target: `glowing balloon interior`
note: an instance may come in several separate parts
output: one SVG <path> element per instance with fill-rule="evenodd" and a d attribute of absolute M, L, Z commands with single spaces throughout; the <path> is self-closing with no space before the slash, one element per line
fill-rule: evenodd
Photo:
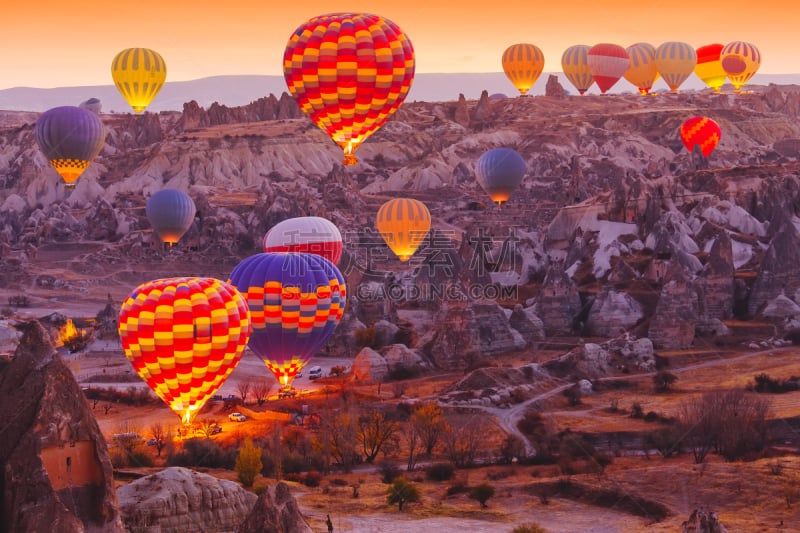
<path fill-rule="evenodd" d="M 543 70 L 545 61 L 543 52 L 537 46 L 530 44 L 514 44 L 505 50 L 502 56 L 502 66 L 505 73 L 508 78 L 517 89 L 521 95 L 525 95 L 536 82 Z"/>
<path fill-rule="evenodd" d="M 698 78 L 702 81 L 716 93 L 719 93 L 726 80 L 727 75 L 721 61 L 720 54 L 724 46 L 721 44 L 710 44 L 696 49 L 697 61 L 694 71 Z"/>
<path fill-rule="evenodd" d="M 129 48 L 120 52 L 114 57 L 111 67 L 112 78 L 118 90 L 135 112 L 140 113 L 146 109 L 161 89 L 166 79 L 166 65 L 161 55 L 156 51 L 145 48 Z"/>
<path fill-rule="evenodd" d="M 376 15 L 364 13 L 336 13 L 315 17 L 298 27 L 289 39 L 284 52 L 284 75 L 288 88 L 300 107 L 344 152 L 343 165 L 357 164 L 355 153 L 362 143 L 383 125 L 404 101 L 413 80 L 415 67 L 413 46 L 401 29 L 389 19 Z"/>
<path fill-rule="evenodd" d="M 194 202 L 188 194 L 180 190 L 174 189 L 162 189 L 148 198 L 146 206 L 146 214 L 156 234 L 162 241 L 170 246 L 176 244 L 192 225 L 196 212 L 196 207 Z"/>
<path fill-rule="evenodd" d="M 120 311 L 118 329 L 124 351 L 136 372 L 165 403 L 188 424 L 211 396 L 217 391 L 240 361 L 251 331 L 248 309 L 245 300 L 233 286 L 213 278 L 169 278 L 147 282 L 134 289 L 123 303 Z"/>
<path fill-rule="evenodd" d="M 388 246 L 402 262 L 408 261 L 423 242 L 430 228 L 431 222 L 430 212 L 423 202 L 408 198 L 396 198 L 388 201 L 381 206 L 377 214 L 376 223 L 377 230 Z"/>
<path fill-rule="evenodd" d="M 503 205 L 520 184 L 526 172 L 526 165 L 524 160 L 515 150 L 508 148 L 497 148 L 488 151 L 481 156 L 476 163 L 476 174 L 477 180 L 493 201 L 499 205 Z"/>

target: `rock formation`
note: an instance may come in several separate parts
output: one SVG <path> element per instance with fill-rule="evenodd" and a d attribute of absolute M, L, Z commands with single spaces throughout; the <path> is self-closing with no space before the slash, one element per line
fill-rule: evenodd
<path fill-rule="evenodd" d="M 589 312 L 586 327 L 590 335 L 605 337 L 613 337 L 632 328 L 644 315 L 642 307 L 635 299 L 628 294 L 616 291 L 610 286 L 605 286 L 601 292 L 596 297 Z"/>
<path fill-rule="evenodd" d="M 182 533 L 188 531 L 230 531 L 239 526 L 252 509 L 257 497 L 234 482 L 220 479 L 182 467 L 169 467 L 159 472 L 136 480 L 117 489 L 122 518 L 129 529 L 144 528 L 155 528 L 162 533 Z"/>
<path fill-rule="evenodd" d="M 557 75 L 549 74 L 545 89 L 545 96 L 551 97 L 562 98 L 566 97 L 566 93 L 563 87 L 558 80 Z"/>
<path fill-rule="evenodd" d="M 312 530 L 300 512 L 296 500 L 291 494 L 289 487 L 284 483 L 279 483 L 273 487 L 267 487 L 258 498 L 252 510 L 243 523 L 236 529 L 236 533 L 312 533 Z"/>
<path fill-rule="evenodd" d="M 797 267 L 800 263 L 800 233 L 791 221 L 784 221 L 773 237 L 761 263 L 757 277 L 751 292 L 748 304 L 748 311 L 751 316 L 756 315 L 768 301 L 777 297 L 781 292 L 793 295 L 800 287 L 800 271 Z"/>
<path fill-rule="evenodd" d="M 577 288 L 573 282 L 560 265 L 556 265 L 548 270 L 537 299 L 537 311 L 543 323 L 547 335 L 557 335 L 568 334 L 573 331 L 574 323 L 581 309 L 581 303 Z"/>
<path fill-rule="evenodd" d="M 694 340 L 698 311 L 698 298 L 694 285 L 687 277 L 681 267 L 674 265 L 670 271 L 667 281 L 662 288 L 657 306 L 649 328 L 648 335 L 656 348 L 671 349 L 680 349 L 689 347 Z"/>
<path fill-rule="evenodd" d="M 351 367 L 351 373 L 353 381 L 368 383 L 379 383 L 385 380 L 389 371 L 388 365 L 386 359 L 373 349 L 365 346 L 356 356 Z"/>
<path fill-rule="evenodd" d="M 0 492 L 2 496 L 0 511 L 0 532 L 23 533 L 49 531 L 63 533 L 104 532 L 115 533 L 123 531 L 112 476 L 112 467 L 104 439 L 79 386 L 67 366 L 54 350 L 48 334 L 37 321 L 19 324 L 23 336 L 11 362 L 0 362 L 0 418 L 3 422 L 3 433 L 0 442 Z"/>

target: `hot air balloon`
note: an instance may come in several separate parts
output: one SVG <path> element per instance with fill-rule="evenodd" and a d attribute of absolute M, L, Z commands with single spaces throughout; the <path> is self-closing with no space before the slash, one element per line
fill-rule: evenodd
<path fill-rule="evenodd" d="M 135 288 L 123 303 L 120 311 L 118 329 L 124 351 L 136 372 L 147 384 L 185 423 L 189 424 L 208 399 L 217 391 L 240 361 L 251 332 L 251 328 L 247 305 L 242 295 L 231 285 L 213 278 L 179 277 L 149 281 Z"/>
<path fill-rule="evenodd" d="M 112 61 L 111 70 L 112 77 L 117 89 L 137 114 L 145 110 L 161 89 L 166 79 L 166 65 L 160 54 L 153 50 L 145 48 L 128 48 L 118 53 Z"/>
<path fill-rule="evenodd" d="M 262 359 L 284 388 L 288 388 L 296 375 L 325 343 L 339 323 L 344 312 L 347 297 L 345 279 L 335 265 L 318 254 L 292 253 L 263 253 L 246 258 L 233 269 L 229 281 L 246 297 L 250 310 L 253 329 L 249 343 L 250 348 Z"/>
<path fill-rule="evenodd" d="M 627 70 L 630 64 L 630 60 L 628 54 L 623 47 L 615 44 L 602 43 L 593 46 L 589 51 L 587 55 L 588 59 L 588 66 L 594 80 L 597 84 L 603 94 L 604 94 L 620 79 Z"/>
<path fill-rule="evenodd" d="M 34 130 L 36 140 L 42 152 L 70 188 L 74 188 L 74 183 L 100 152 L 104 144 L 105 132 L 101 121 L 96 114 L 88 110 L 73 106 L 63 106 L 50 109 L 42 114 L 37 121 Z"/>
<path fill-rule="evenodd" d="M 587 91 L 594 81 L 588 65 L 588 54 L 590 47 L 586 45 L 575 45 L 570 47 L 563 53 L 561 62 L 563 71 L 568 80 L 574 85 L 581 95 Z"/>
<path fill-rule="evenodd" d="M 475 167 L 477 180 L 493 201 L 499 205 L 503 205 L 521 182 L 526 172 L 526 165 L 524 160 L 515 150 L 508 148 L 497 148 L 485 152 L 478 160 Z"/>
<path fill-rule="evenodd" d="M 697 116 L 685 120 L 680 129 L 680 135 L 683 142 L 687 149 L 692 152 L 697 144 L 700 148 L 703 156 L 709 157 L 721 139 L 721 130 L 718 124 L 713 120 L 707 117 Z"/>
<path fill-rule="evenodd" d="M 402 262 L 407 261 L 417 250 L 425 238 L 430 228 L 431 222 L 430 214 L 425 204 L 418 200 L 407 198 L 396 198 L 388 201 L 381 206 L 377 214 L 376 225 L 378 231 L 386 243 Z"/>
<path fill-rule="evenodd" d="M 196 209 L 195 203 L 187 193 L 176 189 L 162 189 L 148 198 L 146 206 L 146 214 L 156 234 L 162 241 L 170 246 L 175 245 L 191 226 L 194 220 Z"/>
<path fill-rule="evenodd" d="M 655 61 L 656 50 L 654 46 L 648 43 L 637 43 L 625 49 L 628 54 L 630 59 L 630 65 L 624 75 L 625 79 L 638 88 L 641 95 L 647 95 L 653 84 L 659 76 Z"/>
<path fill-rule="evenodd" d="M 102 110 L 102 105 L 101 101 L 97 98 L 90 98 L 84 101 L 79 104 L 79 107 L 90 111 L 94 113 L 99 115 Z"/>
<path fill-rule="evenodd" d="M 300 252 L 317 254 L 325 258 L 337 265 L 342 256 L 342 237 L 338 228 L 330 220 L 320 217 L 309 216 L 287 219 L 273 226 L 266 234 L 263 241 L 264 252 Z"/>
<path fill-rule="evenodd" d="M 736 93 L 740 92 L 742 86 L 746 84 L 759 69 L 761 62 L 761 54 L 757 47 L 749 43 L 741 41 L 734 41 L 726 45 L 720 53 L 720 59 L 723 67 L 734 88 Z"/>
<path fill-rule="evenodd" d="M 545 61 L 543 53 L 540 48 L 532 44 L 515 44 L 507 48 L 502 55 L 502 66 L 505 73 L 508 78 L 517 89 L 521 95 L 525 95 L 535 83 L 543 71 Z"/>
<path fill-rule="evenodd" d="M 413 80 L 415 65 L 413 46 L 401 29 L 389 19 L 376 15 L 364 13 L 336 13 L 314 17 L 298 27 L 288 41 L 284 54 L 284 75 L 288 88 L 300 107 L 344 152 L 343 165 L 353 165 L 357 163 L 355 152 L 364 141 L 382 126 L 404 101 Z"/>
<path fill-rule="evenodd" d="M 678 88 L 692 73 L 697 63 L 697 56 L 693 47 L 687 43 L 679 42 L 664 42 L 656 50 L 656 65 L 659 73 L 669 87 L 672 92 L 676 92 Z"/>
<path fill-rule="evenodd" d="M 727 75 L 721 61 L 720 54 L 724 46 L 721 44 L 711 44 L 697 48 L 696 52 L 697 56 L 697 64 L 694 71 L 698 78 L 711 88 L 716 93 L 720 92 L 720 89 L 725 82 Z"/>

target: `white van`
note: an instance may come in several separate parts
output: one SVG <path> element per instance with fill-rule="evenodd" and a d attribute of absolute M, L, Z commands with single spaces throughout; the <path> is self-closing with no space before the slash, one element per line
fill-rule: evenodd
<path fill-rule="evenodd" d="M 310 368 L 308 372 L 308 375 L 310 380 L 314 380 L 319 378 L 322 377 L 322 368 L 319 366 L 315 366 L 311 368 Z"/>

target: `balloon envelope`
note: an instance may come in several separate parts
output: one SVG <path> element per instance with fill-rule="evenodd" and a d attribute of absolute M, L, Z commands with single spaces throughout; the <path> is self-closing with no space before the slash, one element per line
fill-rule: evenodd
<path fill-rule="evenodd" d="M 135 112 L 139 113 L 145 110 L 155 97 L 162 87 L 166 79 L 166 65 L 160 54 L 153 50 L 145 48 L 129 48 L 120 52 L 114 57 L 111 67 L 112 78 L 118 90 Z"/>
<path fill-rule="evenodd" d="M 76 181 L 102 149 L 104 142 L 105 134 L 102 122 L 95 113 L 79 107 L 71 106 L 63 106 L 50 109 L 42 114 L 36 122 L 34 133 L 39 147 L 47 159 L 69 186 Z"/>
<path fill-rule="evenodd" d="M 694 71 L 698 78 L 714 91 L 718 93 L 725 82 L 727 75 L 721 61 L 720 54 L 724 46 L 721 44 L 711 44 L 697 48 L 696 52 L 697 56 L 697 64 Z"/>
<path fill-rule="evenodd" d="M 155 193 L 148 198 L 146 206 L 146 214 L 155 232 L 162 241 L 170 245 L 176 244 L 192 225 L 196 212 L 195 204 L 189 195 L 181 190 L 173 189 L 164 189 Z"/>
<path fill-rule="evenodd" d="M 499 205 L 505 203 L 520 184 L 526 172 L 526 165 L 524 160 L 515 150 L 508 148 L 497 148 L 485 152 L 478 160 L 476 164 L 476 174 L 477 180 L 493 201 Z"/>
<path fill-rule="evenodd" d="M 330 220 L 320 217 L 309 216 L 288 219 L 278 223 L 267 232 L 263 241 L 264 252 L 297 252 L 318 254 L 337 265 L 342 256 L 342 237 L 338 228 Z"/>
<path fill-rule="evenodd" d="M 389 247 L 398 257 L 403 262 L 407 261 L 418 249 L 430 229 L 431 219 L 429 211 L 423 202 L 408 198 L 399 198 L 390 200 L 383 204 L 377 213 L 376 226 L 379 233 Z"/>
<path fill-rule="evenodd" d="M 720 58 L 722 65 L 728 76 L 734 88 L 736 93 L 740 92 L 742 86 L 746 84 L 759 69 L 761 62 L 761 54 L 757 47 L 749 43 L 741 41 L 734 41 L 726 45 L 720 53 Z"/>
<path fill-rule="evenodd" d="M 125 354 L 137 373 L 166 404 L 188 424 L 212 395 L 217 391 L 240 361 L 251 330 L 246 302 L 236 289 L 228 284 L 214 278 L 169 278 L 146 282 L 133 290 L 123 303 L 120 311 L 118 329 Z"/>
<path fill-rule="evenodd" d="M 344 151 L 344 165 L 357 164 L 355 152 L 363 142 L 382 126 L 404 101 L 413 80 L 415 65 L 413 46 L 401 29 L 389 19 L 376 15 L 364 13 L 334 13 L 313 18 L 298 27 L 289 39 L 284 52 L 284 76 L 289 90 L 304 113 Z"/>
<path fill-rule="evenodd" d="M 719 125 L 713 120 L 707 117 L 697 116 L 686 120 L 682 125 L 680 129 L 680 135 L 683 142 L 687 149 L 691 152 L 694 150 L 695 146 L 699 146 L 703 155 L 708 158 L 721 139 L 721 130 Z"/>
<path fill-rule="evenodd" d="M 679 42 L 667 42 L 661 44 L 656 50 L 656 55 L 655 60 L 658 71 L 661 76 L 673 92 L 677 91 L 678 87 L 692 74 L 697 63 L 697 56 L 693 47 L 687 43 Z"/>
<path fill-rule="evenodd" d="M 623 75 L 627 70 L 630 64 L 630 60 L 628 54 L 623 47 L 615 44 L 603 43 L 592 46 L 587 55 L 589 71 L 603 94 L 605 94 Z"/>
<path fill-rule="evenodd" d="M 588 54 L 590 47 L 586 45 L 574 45 L 565 50 L 562 56 L 562 70 L 569 81 L 574 85 L 582 96 L 590 87 L 594 81 L 588 65 Z"/>
<path fill-rule="evenodd" d="M 642 96 L 648 94 L 653 84 L 658 79 L 658 72 L 655 61 L 655 56 L 656 50 L 654 46 L 648 43 L 637 43 L 625 49 L 628 54 L 630 59 L 630 65 L 624 75 L 625 79 L 638 88 Z"/>
<path fill-rule="evenodd" d="M 233 269 L 229 280 L 246 298 L 250 310 L 253 330 L 249 343 L 250 348 L 260 357 L 282 386 L 288 387 L 296 375 L 325 343 L 339 323 L 344 312 L 347 296 L 345 280 L 340 271 L 328 260 L 317 254 L 291 253 L 263 253 L 246 258 Z"/>
<path fill-rule="evenodd" d="M 512 45 L 505 50 L 502 56 L 502 67 L 507 77 L 522 95 L 526 94 L 535 83 L 543 71 L 545 61 L 543 52 L 536 45 L 524 43 Z"/>

